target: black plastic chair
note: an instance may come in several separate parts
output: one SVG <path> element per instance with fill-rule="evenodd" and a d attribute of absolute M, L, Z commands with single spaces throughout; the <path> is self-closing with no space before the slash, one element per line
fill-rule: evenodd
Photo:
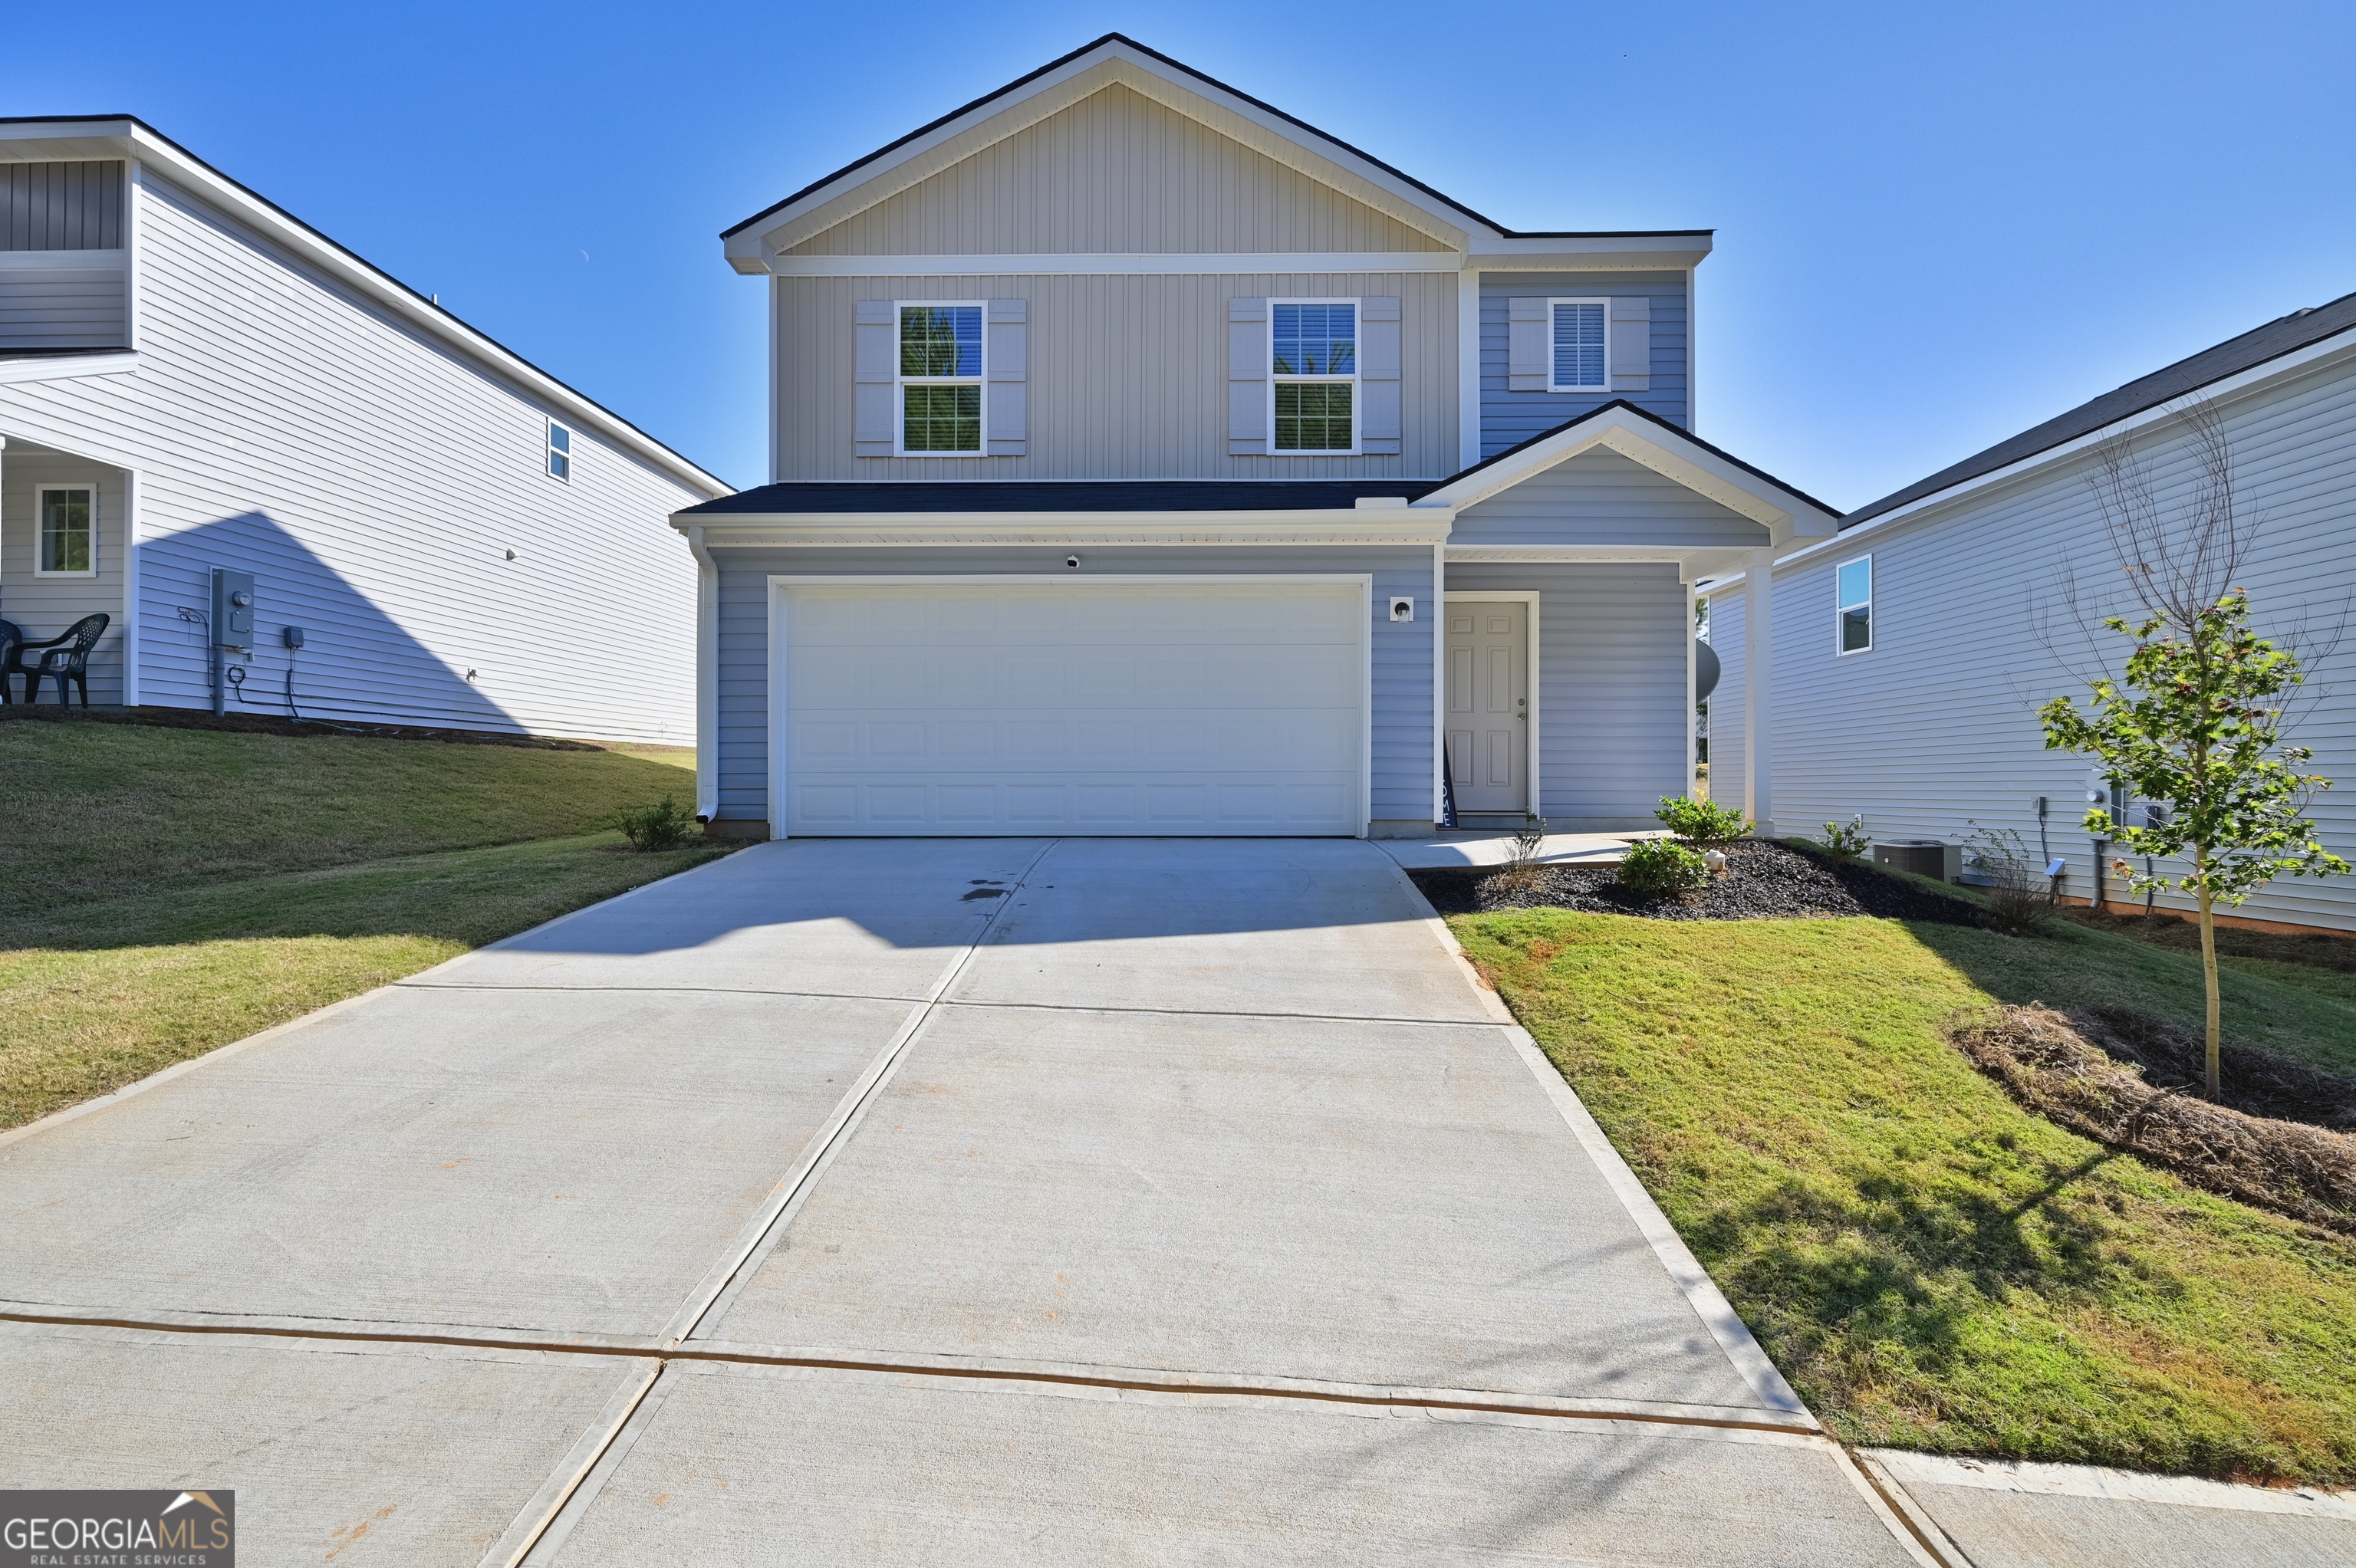
<path fill-rule="evenodd" d="M 11 622 L 0 618 L 0 705 L 10 705 L 14 703 L 13 688 L 14 677 L 23 672 L 19 658 L 26 638 L 22 629 Z"/>
<path fill-rule="evenodd" d="M 58 637 L 43 643 L 24 645 L 16 657 L 27 677 L 27 705 L 36 704 L 41 681 L 46 677 L 55 677 L 60 707 L 69 706 L 68 682 L 79 688 L 85 710 L 90 707 L 87 685 L 87 666 L 90 654 L 110 624 L 110 616 L 102 613 L 84 617 Z"/>

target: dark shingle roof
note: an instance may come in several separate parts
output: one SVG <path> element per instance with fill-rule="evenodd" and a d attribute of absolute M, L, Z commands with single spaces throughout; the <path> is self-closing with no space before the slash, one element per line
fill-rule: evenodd
<path fill-rule="evenodd" d="M 755 514 L 1197 511 L 1352 509 L 1359 497 L 1418 497 L 1442 483 L 1440 479 L 1385 479 L 1198 481 L 1146 480 L 1033 482 L 1002 480 L 797 482 L 771 484 L 701 504 L 675 515 L 690 517 Z"/>
<path fill-rule="evenodd" d="M 2356 293 L 2291 314 L 2125 385 L 1853 512 L 1840 520 L 1843 529 L 2079 438 L 2236 374 L 2356 326 Z"/>

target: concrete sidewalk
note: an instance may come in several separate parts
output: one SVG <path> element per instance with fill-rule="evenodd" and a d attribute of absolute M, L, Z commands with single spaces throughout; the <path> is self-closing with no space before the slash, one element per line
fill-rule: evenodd
<path fill-rule="evenodd" d="M 1775 1563 L 1987 1563 L 1964 1505 L 1918 1502 L 1886 1467 L 1869 1475 L 1823 1437 L 1554 1072 L 1467 970 L 1390 855 L 1352 841 L 803 841 L 752 848 L 248 1042 L 0 1141 L 0 1487 L 200 1486 L 237 1490 L 250 1561 L 471 1564 L 819 1561 L 1150 1562 L 1202 1558 Z"/>

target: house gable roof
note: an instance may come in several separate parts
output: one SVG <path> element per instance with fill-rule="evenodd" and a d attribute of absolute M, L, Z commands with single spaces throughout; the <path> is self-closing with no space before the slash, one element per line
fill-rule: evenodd
<path fill-rule="evenodd" d="M 2321 305 L 2297 311 L 2126 384 L 1845 516 L 1839 524 L 1844 530 L 2059 447 L 2356 327 L 2356 293 Z"/>
<path fill-rule="evenodd" d="M 1119 33 L 1112 32 L 814 182 L 729 229 L 722 237 L 733 263 L 748 273 L 765 271 L 764 261 L 1111 84 L 1119 83 L 1319 180 L 1455 250 L 1482 250 L 1483 241 L 1676 240 L 1697 255 L 1707 251 L 1709 230 L 1522 232 L 1506 229 L 1379 159 Z"/>

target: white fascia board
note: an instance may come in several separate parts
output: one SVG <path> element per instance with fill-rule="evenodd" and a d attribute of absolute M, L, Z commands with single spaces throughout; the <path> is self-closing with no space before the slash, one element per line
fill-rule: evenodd
<path fill-rule="evenodd" d="M 1419 504 L 1466 509 L 1578 454 L 1600 447 L 1610 449 L 1767 528 L 1776 546 L 1794 537 L 1829 534 L 1837 522 L 1833 515 L 1734 464 L 1699 445 L 1620 409 L 1610 409 L 1526 449 L 1509 459 L 1428 494 Z"/>
<path fill-rule="evenodd" d="M 1517 239 L 1476 239 L 1471 247 L 1466 265 L 1504 273 L 1612 271 L 1685 271 L 1695 267 L 1710 253 L 1714 243 L 1709 236 L 1656 235 L 1610 235 L 1606 236 Z"/>
<path fill-rule="evenodd" d="M 689 488 L 714 497 L 733 493 L 733 487 L 535 368 L 354 255 L 132 120 L 92 123 L 35 123 L 0 127 L 0 161 L 49 161 L 115 158 L 136 160 L 271 240 L 332 279 L 461 352 L 547 406 L 568 422 L 594 432 L 673 476 Z"/>
<path fill-rule="evenodd" d="M 678 514 L 670 519 L 676 528 L 701 528 L 708 548 L 750 545 L 1271 544 L 1432 545 L 1445 540 L 1454 515 L 1449 509 L 1411 507 L 1275 511 L 1101 512 L 1014 513 Z"/>
<path fill-rule="evenodd" d="M 2259 395 L 2274 385 L 2343 359 L 2356 365 L 2356 326 L 2200 388 L 2003 467 L 1963 481 L 1804 548 L 1776 560 L 1777 571 L 1828 549 L 1843 548 L 1901 523 L 1922 520 L 1933 513 L 1968 506 L 1987 492 L 2036 476 L 2076 461 L 2094 447 L 2115 436 L 2139 432 L 2171 419 L 2190 400 L 2214 402 Z"/>
<path fill-rule="evenodd" d="M 1444 553 L 1449 563 L 1672 564 L 1700 575 L 1747 560 L 1749 552 L 1745 548 L 1724 546 L 1644 546 L 1631 544 L 1553 546 L 1509 545 L 1489 546 L 1449 545 Z"/>
<path fill-rule="evenodd" d="M 45 381 L 86 377 L 130 373 L 138 370 L 141 357 L 134 351 L 109 351 L 92 354 L 0 361 L 0 384 Z"/>
<path fill-rule="evenodd" d="M 768 258 L 1116 82 L 1407 223 L 1453 249 L 1462 249 L 1477 227 L 1470 216 L 1333 142 L 1306 140 L 1300 127 L 1200 78 L 1183 76 L 1118 40 L 1105 44 L 857 167 L 726 238 L 725 252 L 741 272 Z"/>
<path fill-rule="evenodd" d="M 781 255 L 738 270 L 785 276 L 878 278 L 958 276 L 1212 274 L 1226 275 L 1370 273 L 1455 273 L 1464 266 L 1464 256 L 1452 251 L 1397 252 L 1250 253 L 967 253 L 927 255 Z"/>

